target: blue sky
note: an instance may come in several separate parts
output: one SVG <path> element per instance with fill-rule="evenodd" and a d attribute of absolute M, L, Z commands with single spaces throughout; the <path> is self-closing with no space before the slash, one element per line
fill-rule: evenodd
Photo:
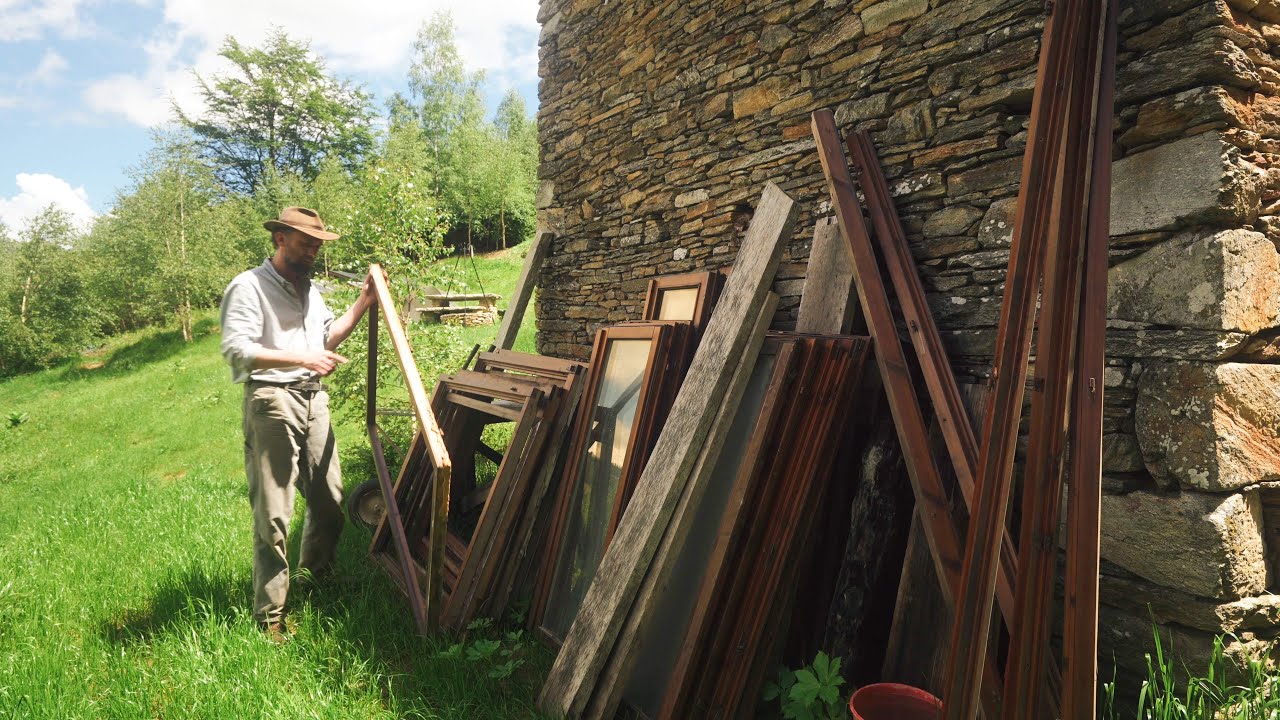
<path fill-rule="evenodd" d="M 295 40 L 307 40 L 333 73 L 366 86 L 380 109 L 392 92 L 405 89 L 415 31 L 439 9 L 453 12 L 459 49 L 470 70 L 485 69 L 490 111 L 509 87 L 518 88 L 532 113 L 537 105 L 537 0 L 423 0 L 419 2 L 299 0 L 0 0 L 0 220 L 13 231 L 20 230 L 28 217 L 54 202 L 85 223 L 109 209 L 117 193 L 129 187 L 129 172 L 149 149 L 151 129 L 171 121 L 171 102 L 198 114 L 200 107 L 193 72 L 208 78 L 229 68 L 216 52 L 227 34 L 247 44 L 258 45 L 274 25 L 282 28 Z"/>

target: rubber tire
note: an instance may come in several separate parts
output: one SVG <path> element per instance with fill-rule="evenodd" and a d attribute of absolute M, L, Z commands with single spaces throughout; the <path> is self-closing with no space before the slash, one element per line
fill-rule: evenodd
<path fill-rule="evenodd" d="M 346 506 L 348 518 L 351 523 L 372 532 L 385 514 L 385 507 L 381 495 L 381 489 L 377 479 L 370 479 L 362 483 L 350 492 L 346 500 Z"/>

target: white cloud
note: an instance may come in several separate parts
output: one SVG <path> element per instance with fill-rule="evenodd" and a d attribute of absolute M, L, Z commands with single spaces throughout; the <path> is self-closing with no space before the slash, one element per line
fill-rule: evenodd
<path fill-rule="evenodd" d="M 12 197 L 0 197 L 0 221 L 12 230 L 19 231 L 24 228 L 29 220 L 51 204 L 55 205 L 69 213 L 78 227 L 87 230 L 95 215 L 88 202 L 88 196 L 83 186 L 74 188 L 64 180 L 53 175 L 40 173 L 20 173 L 15 177 L 19 192 Z"/>
<path fill-rule="evenodd" d="M 407 72 L 418 27 L 440 9 L 453 12 L 459 51 L 470 70 L 486 69 L 498 83 L 528 80 L 536 75 L 536 47 L 522 47 L 537 41 L 537 0 L 429 0 L 423 3 L 407 3 L 396 0 L 371 0 L 355 5 L 346 0 L 279 0 L 265 3 L 258 0 L 225 0 L 216 4 L 203 0 L 164 0 L 164 22 L 147 44 L 148 66 L 144 73 L 109 77 L 90 86 L 83 97 L 93 110 L 124 116 L 137 124 L 152 126 L 171 120 L 170 96 L 190 113 L 200 110 L 192 69 L 206 78 L 229 68 L 216 53 L 228 34 L 248 46 L 260 45 L 274 26 L 284 29 L 292 39 L 309 41 L 313 50 L 328 61 L 329 69 L 341 75 L 390 73 L 404 77 Z"/>
<path fill-rule="evenodd" d="M 69 64 L 65 58 L 52 49 L 47 49 L 39 64 L 32 74 L 31 81 L 46 85 L 57 81 L 61 74 L 68 69 Z"/>
<path fill-rule="evenodd" d="M 0 95 L 0 109 L 16 108 L 21 104 L 20 97 Z"/>
<path fill-rule="evenodd" d="M 78 36 L 85 30 L 79 12 L 83 0 L 0 0 L 0 42 L 8 42 L 37 39 L 49 32 L 65 36 Z"/>

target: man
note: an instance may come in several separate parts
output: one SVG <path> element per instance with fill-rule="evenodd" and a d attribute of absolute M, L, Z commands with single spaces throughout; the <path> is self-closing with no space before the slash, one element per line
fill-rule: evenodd
<path fill-rule="evenodd" d="M 329 417 L 328 396 L 319 380 L 348 360 L 335 352 L 376 299 L 367 276 L 357 301 L 336 320 L 310 279 L 321 243 L 340 237 L 327 231 L 315 210 L 289 206 L 263 226 L 270 231 L 275 253 L 261 265 L 238 275 L 226 288 L 221 306 L 222 353 L 231 367 L 234 382 L 245 383 L 243 410 L 246 472 L 254 527 L 253 615 L 275 641 L 284 638 L 283 618 L 289 582 L 286 537 L 293 510 L 294 484 L 307 501 L 299 566 L 319 577 L 330 571 L 343 523 L 340 467 Z"/>

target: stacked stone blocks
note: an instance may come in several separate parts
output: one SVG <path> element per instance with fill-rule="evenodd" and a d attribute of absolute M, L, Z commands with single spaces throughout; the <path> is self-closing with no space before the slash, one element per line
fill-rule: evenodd
<path fill-rule="evenodd" d="M 538 312 L 540 352 L 582 359 L 600 325 L 638 317 L 649 277 L 729 265 L 762 185 L 772 179 L 798 200 L 804 211 L 775 289 L 783 296 L 775 328 L 793 323 L 814 223 L 830 213 L 807 119 L 814 108 L 834 107 L 841 126 L 871 129 L 948 351 L 961 380 L 982 381 L 989 375 L 1044 17 L 1041 0 L 650 0 L 633 3 L 542 0 L 539 223 L 557 237 L 541 278 Z M 1102 651 L 1123 668 L 1141 671 L 1153 617 L 1188 658 L 1207 655 L 1215 633 L 1234 632 L 1233 655 L 1268 653 L 1280 625 L 1280 557 L 1272 543 L 1280 521 L 1268 522 L 1268 507 L 1280 506 L 1280 145 L 1280 3 L 1275 0 L 1122 0 L 1114 169 L 1105 426 Z"/>

